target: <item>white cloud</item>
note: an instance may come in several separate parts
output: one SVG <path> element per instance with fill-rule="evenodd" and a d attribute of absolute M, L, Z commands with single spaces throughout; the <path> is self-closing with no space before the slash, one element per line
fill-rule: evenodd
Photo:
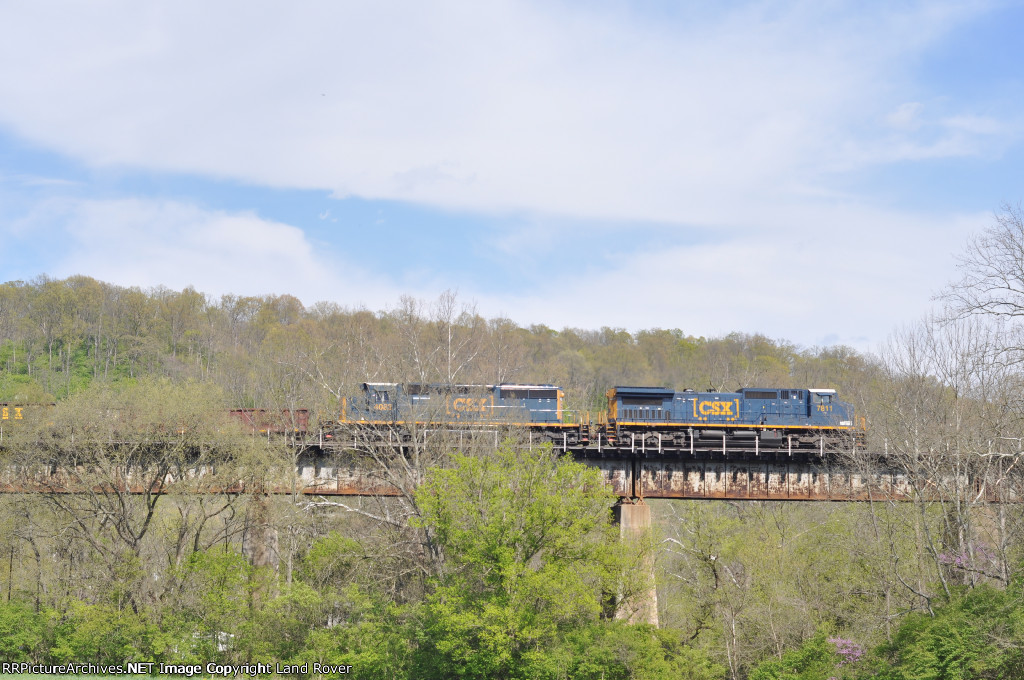
<path fill-rule="evenodd" d="M 952 116 L 942 121 L 944 125 L 950 129 L 971 135 L 987 136 L 994 135 L 1004 135 L 1011 132 L 1004 123 L 990 116 L 972 115 L 961 115 L 959 116 Z"/>
<path fill-rule="evenodd" d="M 754 4 L 657 24 L 631 12 L 521 3 L 374 3 L 367 5 L 310 2 L 290 5 L 107 2 L 87 5 L 10 4 L 0 11 L 0 23 L 14 28 L 0 45 L 0 62 L 19 66 L 0 70 L 0 120 L 30 139 L 93 163 L 192 172 L 278 186 L 328 189 L 336 194 L 398 199 L 473 210 L 521 209 L 591 218 L 730 224 L 758 210 L 734 197 L 771 197 L 793 185 L 815 185 L 822 169 L 875 160 L 849 131 L 883 111 L 899 73 L 899 57 L 921 49 L 970 10 L 927 2 L 918 7 Z M 963 145 L 934 146 L 934 154 L 968 154 Z"/>
<path fill-rule="evenodd" d="M 60 277 L 83 273 L 108 282 L 126 286 L 183 288 L 188 286 L 215 296 L 228 293 L 248 295 L 293 294 L 308 304 L 327 299 L 355 307 L 364 303 L 383 306 L 397 297 L 397 290 L 375 284 L 372 288 L 360 284 L 370 280 L 365 271 L 346 260 L 342 253 L 319 251 L 311 245 L 301 229 L 250 214 L 208 211 L 184 202 L 133 200 L 61 200 L 40 204 L 32 214 L 12 224 L 12 232 L 29 245 L 34 234 L 46 234 L 48 248 L 59 242 L 59 256 L 49 274 Z"/>
<path fill-rule="evenodd" d="M 895 326 L 925 314 L 932 305 L 932 297 L 947 282 L 952 268 L 953 254 L 969 233 L 990 222 L 990 214 L 960 215 L 931 218 L 869 210 L 845 203 L 802 215 L 817 221 L 819 228 L 795 239 L 784 227 L 785 216 L 766 216 L 763 228 L 746 233 L 742 239 L 691 245 L 673 243 L 662 235 L 647 248 L 615 260 L 598 276 L 579 278 L 571 271 L 557 273 L 544 293 L 525 297 L 480 297 L 480 308 L 488 313 L 502 313 L 522 323 L 545 323 L 555 328 L 620 326 L 632 329 L 677 327 L 693 335 L 715 336 L 735 331 L 762 333 L 808 345 L 844 343 L 861 350 L 872 350 Z"/>
<path fill-rule="evenodd" d="M 923 107 L 922 103 L 918 102 L 906 102 L 899 105 L 896 109 L 886 116 L 886 122 L 894 128 L 913 131 L 919 128 L 921 124 L 920 117 Z"/>

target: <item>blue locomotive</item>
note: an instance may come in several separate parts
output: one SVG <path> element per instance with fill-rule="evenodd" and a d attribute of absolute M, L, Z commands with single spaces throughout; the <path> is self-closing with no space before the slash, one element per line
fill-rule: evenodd
<path fill-rule="evenodd" d="M 396 428 L 407 434 L 417 427 L 460 429 L 502 426 L 522 426 L 542 440 L 551 441 L 566 447 L 587 444 L 587 430 L 576 414 L 563 409 L 564 393 L 559 387 L 548 384 L 514 384 L 480 385 L 430 383 L 363 383 L 357 397 L 343 398 L 339 423 L 346 424 Z"/>
<path fill-rule="evenodd" d="M 763 451 L 816 451 L 824 455 L 826 448 L 860 443 L 864 427 L 856 428 L 852 404 L 838 400 L 834 389 L 745 388 L 735 392 L 677 391 L 662 387 L 614 387 L 607 391 L 608 408 L 595 422 L 563 409 L 564 391 L 553 384 L 466 385 L 429 383 L 363 383 L 359 394 L 342 400 L 339 424 L 361 428 L 385 428 L 407 439 L 418 428 L 462 430 L 501 426 L 518 426 L 529 430 L 533 441 L 550 441 L 564 448 L 593 446 L 644 452 L 678 452 L 708 450 L 759 453 Z"/>
<path fill-rule="evenodd" d="M 607 391 L 608 410 L 598 427 L 598 437 L 612 446 L 649 450 L 712 448 L 752 450 L 756 453 L 762 449 L 819 450 L 853 442 L 856 432 L 853 405 L 838 399 L 834 389 L 801 389 L 747 388 L 734 392 L 697 392 L 692 390 L 676 391 L 661 387 L 631 387 L 619 386 Z"/>

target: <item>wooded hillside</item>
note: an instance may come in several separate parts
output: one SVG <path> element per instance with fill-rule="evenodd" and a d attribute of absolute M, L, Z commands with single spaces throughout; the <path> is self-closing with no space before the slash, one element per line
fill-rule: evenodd
<path fill-rule="evenodd" d="M 1019 457 L 1024 418 L 1014 326 L 961 304 L 898 331 L 879 357 L 839 347 L 807 348 L 760 336 L 694 337 L 679 329 L 552 329 L 484 318 L 452 292 L 428 302 L 405 297 L 388 311 L 351 310 L 323 303 L 308 307 L 288 296 L 210 298 L 197 290 L 138 290 L 75 276 L 0 285 L 0 402 L 29 405 L 53 402 L 45 443 L 10 420 L 4 427 L 3 462 L 24 468 L 56 462 L 91 471 L 86 494 L 8 494 L 0 499 L 0 656 L 5 660 L 317 661 L 352 664 L 355 677 L 613 677 L 656 678 L 1009 677 L 1023 672 L 1022 505 L 977 495 L 977 479 L 997 486 L 1007 499 L 1020 491 Z M 678 502 L 656 504 L 656 534 L 643 544 L 620 543 L 611 528 L 607 495 L 582 468 L 547 451 L 523 452 L 512 445 L 431 450 L 412 472 L 402 498 L 351 500 L 231 493 L 227 480 L 287 474 L 294 452 L 285 445 L 226 428 L 217 415 L 229 407 L 309 408 L 319 423 L 335 419 L 340 399 L 365 381 L 535 382 L 561 385 L 572 409 L 600 410 L 607 387 L 624 384 L 724 390 L 755 386 L 835 388 L 869 422 L 869 451 L 886 451 L 894 468 L 910 476 L 921 494 L 911 503 L 817 504 Z M 662 629 L 616 622 L 615 609 L 644 587 L 649 559 L 656 562 Z M 145 459 L 156 479 L 181 479 L 164 494 L 120 494 L 109 475 Z M 115 447 L 110 412 L 142 424 L 150 439 Z M 191 481 L 184 472 L 200 456 L 224 476 Z M 977 285 L 965 279 L 950 296 Z"/>

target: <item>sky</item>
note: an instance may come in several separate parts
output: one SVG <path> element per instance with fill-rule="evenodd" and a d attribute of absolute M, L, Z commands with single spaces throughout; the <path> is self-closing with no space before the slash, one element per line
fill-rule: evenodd
<path fill-rule="evenodd" d="M 80 3 L 0 0 L 0 281 L 84 275 L 121 286 L 193 288 L 211 296 L 282 294 L 377 311 L 395 309 L 404 294 L 428 301 L 449 289 L 483 315 L 554 328 L 678 328 L 695 337 L 755 332 L 808 347 L 840 344 L 872 352 L 898 327 L 925 316 L 941 288 L 957 276 L 956 258 L 970 237 L 990 226 L 1000 206 L 1024 201 L 1024 43 L 1022 2 L 869 1 L 693 2 L 663 0 L 494 2 L 133 2 L 114 0 Z"/>

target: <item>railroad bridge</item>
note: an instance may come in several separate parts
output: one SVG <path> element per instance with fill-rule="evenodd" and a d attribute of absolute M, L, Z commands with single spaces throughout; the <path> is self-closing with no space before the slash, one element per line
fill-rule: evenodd
<path fill-rule="evenodd" d="M 631 452 L 627 450 L 589 447 L 570 451 L 576 460 L 599 469 L 610 488 L 623 499 L 722 499 L 745 500 L 856 501 L 911 498 L 913 490 L 906 475 L 884 462 L 884 455 L 860 456 L 876 461 L 868 470 L 854 470 L 832 457 L 805 457 L 753 456 L 737 451 L 706 450 L 693 454 L 677 452 Z M 315 450 L 299 459 L 297 473 L 306 494 L 335 495 L 393 495 L 399 491 L 384 484 L 376 474 L 362 465 L 359 457 L 325 448 Z"/>
<path fill-rule="evenodd" d="M 808 448 L 794 450 L 790 445 L 764 449 L 756 441 L 745 447 L 709 444 L 700 448 L 673 448 L 629 440 L 612 446 L 599 442 L 573 447 L 551 443 L 556 450 L 600 470 L 606 483 L 621 498 L 613 510 L 623 536 L 641 534 L 651 529 L 651 512 L 644 499 L 691 499 L 743 501 L 905 501 L 920 496 L 911 478 L 896 467 L 886 454 Z M 261 486 L 261 492 L 323 496 L 396 496 L 404 491 L 388 481 L 386 466 L 423 450 L 468 450 L 497 447 L 507 433 L 471 432 L 472 446 L 464 447 L 461 433 L 442 433 L 446 440 L 433 441 L 425 430 L 422 443 L 394 433 L 352 433 L 334 438 L 321 433 L 313 439 L 293 440 L 295 469 L 290 479 L 276 487 Z M 0 493 L 74 492 L 73 476 L 54 466 L 37 466 L 33 469 L 8 467 L 0 475 Z M 658 623 L 656 591 L 652 583 L 650 591 L 627 617 L 632 622 Z M 976 483 L 971 495 L 1006 502 L 1023 500 L 1002 489 Z M 145 477 L 124 469 L 118 477 L 127 481 L 117 492 L 159 493 L 161 488 L 131 488 L 131 480 Z M 950 488 L 973 484 L 972 480 L 951 478 L 936 481 L 935 488 Z M 246 492 L 242 486 L 208 490 L 212 492 Z M 520 436 L 516 445 L 535 446 L 540 444 Z"/>
<path fill-rule="evenodd" d="M 762 448 L 754 444 L 740 447 L 723 442 L 698 448 L 671 448 L 626 440 L 612 446 L 600 441 L 580 446 L 564 446 L 558 442 L 551 443 L 554 449 L 600 470 L 607 485 L 626 503 L 649 499 L 700 499 L 813 501 L 910 500 L 916 493 L 911 480 L 885 453 L 850 452 L 824 449 Z M 350 435 L 344 438 L 333 438 L 320 433 L 309 439 L 293 439 L 296 470 L 287 482 L 263 491 L 331 496 L 398 496 L 402 491 L 387 482 L 379 460 L 366 452 L 390 450 L 392 455 L 405 455 L 413 444 L 380 436 Z M 31 469 L 10 467 L 0 472 L 0 493 L 62 489 L 66 476 L 59 467 L 42 465 Z M 482 438 L 494 437 L 488 444 L 496 447 L 508 433 L 491 432 L 469 434 L 478 448 Z M 450 450 L 463 450 L 462 433 L 449 434 L 445 446 Z M 423 447 L 439 447 L 424 431 Z M 978 489 L 979 493 L 994 500 L 995 488 Z M 538 442 L 519 438 L 518 446 L 538 446 Z M 143 478 L 124 470 L 123 479 Z M 998 500 L 1009 500 L 1004 494 Z"/>
<path fill-rule="evenodd" d="M 906 500 L 914 496 L 912 482 L 885 453 L 872 454 L 862 451 L 842 451 L 826 448 L 796 449 L 791 445 L 763 449 L 756 441 L 741 447 L 724 441 L 699 448 L 661 446 L 659 442 L 624 441 L 612 446 L 599 440 L 583 446 L 569 446 L 553 441 L 554 450 L 573 455 L 576 460 L 600 469 L 607 485 L 626 502 L 648 499 L 700 499 L 828 501 Z M 382 482 L 379 474 L 365 466 L 366 457 L 354 452 L 393 447 L 399 449 L 410 445 L 385 438 L 352 437 L 345 440 L 325 440 L 322 435 L 297 461 L 297 473 L 306 494 L 351 496 L 396 494 L 400 491 Z M 501 434 L 493 431 L 493 446 L 500 444 Z M 449 443 L 458 451 L 463 442 L 458 438 Z M 536 446 L 534 440 L 520 440 L 522 446 Z"/>

